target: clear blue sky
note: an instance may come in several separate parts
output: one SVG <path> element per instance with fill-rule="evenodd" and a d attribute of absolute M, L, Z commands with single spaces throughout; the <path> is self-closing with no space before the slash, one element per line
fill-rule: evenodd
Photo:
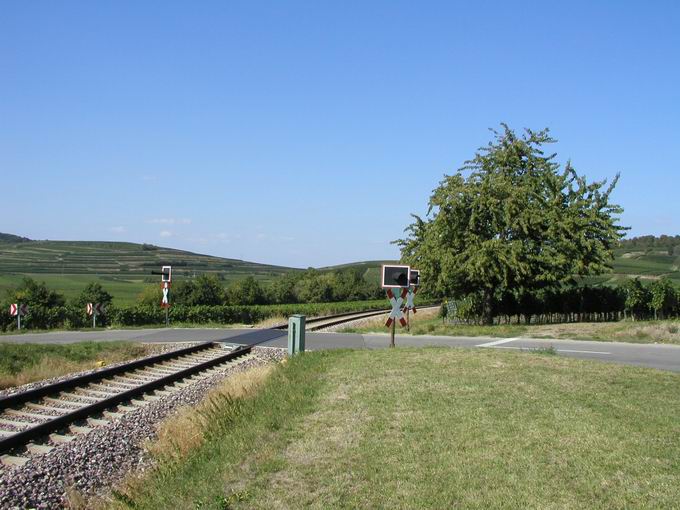
<path fill-rule="evenodd" d="M 516 129 L 549 127 L 560 142 L 554 149 L 590 179 L 623 174 L 614 198 L 625 207 L 624 223 L 632 227 L 631 235 L 680 233 L 680 3 L 675 1 L 493 2 L 149 2 L 1 1 L 0 6 L 0 174 L 3 191 L 0 206 L 0 230 L 37 239 L 120 240 L 151 243 L 235 258 L 302 267 L 398 256 L 390 241 L 400 236 L 412 212 L 424 214 L 429 194 L 445 173 L 451 173 L 491 138 L 488 129 L 504 121 Z"/>

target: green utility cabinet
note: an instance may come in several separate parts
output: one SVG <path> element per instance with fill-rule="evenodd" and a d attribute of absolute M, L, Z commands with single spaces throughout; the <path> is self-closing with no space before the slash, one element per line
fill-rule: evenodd
<path fill-rule="evenodd" d="M 289 317 L 288 330 L 288 354 L 292 356 L 298 353 L 305 351 L 305 315 L 294 315 Z"/>

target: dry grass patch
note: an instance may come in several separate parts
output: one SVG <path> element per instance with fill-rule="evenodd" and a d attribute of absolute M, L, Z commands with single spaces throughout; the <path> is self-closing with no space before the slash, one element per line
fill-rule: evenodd
<path fill-rule="evenodd" d="M 251 395 L 261 386 L 274 369 L 273 365 L 265 365 L 232 375 L 216 388 L 210 391 L 205 398 L 198 406 L 183 408 L 166 420 L 159 426 L 156 439 L 146 444 L 146 449 L 155 457 L 164 461 L 175 461 L 185 457 L 189 452 L 201 446 L 207 433 L 211 432 L 219 421 L 219 417 L 227 407 L 231 406 L 235 400 Z"/>
<path fill-rule="evenodd" d="M 268 328 L 280 325 L 281 324 L 288 324 L 288 317 L 280 316 L 274 316 L 263 320 L 254 325 L 255 328 Z"/>
<path fill-rule="evenodd" d="M 548 325 L 538 325 L 527 328 L 526 336 L 533 337 L 600 340 L 601 341 L 617 341 L 639 343 L 657 343 L 680 344 L 680 321 L 623 321 L 611 323 L 579 323 Z"/>
<path fill-rule="evenodd" d="M 80 371 L 89 370 L 110 364 L 145 356 L 153 352 L 153 346 L 128 342 L 80 342 L 69 344 L 30 344 L 0 343 L 0 389 L 23 385 L 28 383 L 50 378 L 57 377 Z"/>
<path fill-rule="evenodd" d="M 680 344 L 680 320 L 656 321 L 632 321 L 530 325 L 504 324 L 488 326 L 457 324 L 445 324 L 435 311 L 428 311 L 411 318 L 411 335 L 467 336 L 548 338 L 553 339 L 562 339 L 612 341 L 639 343 L 653 343 Z M 372 319 L 360 324 L 345 328 L 340 331 L 358 333 L 387 332 L 382 319 Z M 403 327 L 398 334 L 408 334 Z"/>

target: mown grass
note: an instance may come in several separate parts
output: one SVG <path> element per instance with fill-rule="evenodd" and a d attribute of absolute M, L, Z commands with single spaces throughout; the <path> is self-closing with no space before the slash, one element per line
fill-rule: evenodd
<path fill-rule="evenodd" d="M 146 345 L 127 342 L 85 342 L 66 344 L 30 344 L 0 343 L 0 389 L 16 386 L 48 378 L 55 377 L 116 362 L 139 357 L 146 355 L 149 349 Z"/>
<path fill-rule="evenodd" d="M 169 444 L 158 453 L 158 467 L 119 490 L 108 506 L 118 508 L 515 508 L 672 508 L 680 502 L 680 405 L 677 398 L 680 375 L 655 370 L 576 360 L 543 354 L 428 348 L 372 351 L 335 351 L 307 353 L 276 369 L 259 390 L 238 397 L 213 400 L 210 416 L 199 428 L 200 439 L 176 455 L 168 455 Z"/>

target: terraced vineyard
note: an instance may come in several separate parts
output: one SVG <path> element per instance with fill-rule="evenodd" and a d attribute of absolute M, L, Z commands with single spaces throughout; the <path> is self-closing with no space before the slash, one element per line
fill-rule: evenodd
<path fill-rule="evenodd" d="M 613 273 L 607 277 L 606 283 L 617 283 L 633 276 L 639 276 L 643 279 L 651 280 L 659 278 L 663 276 L 667 277 L 677 284 L 680 284 L 680 256 L 675 254 L 671 255 L 668 250 L 662 250 L 657 248 L 637 249 L 624 248 L 615 251 L 616 258 L 613 264 Z"/>
<path fill-rule="evenodd" d="M 158 271 L 163 264 L 173 265 L 173 276 L 180 278 L 209 273 L 215 273 L 228 280 L 252 276 L 261 281 L 267 281 L 295 269 L 211 256 L 173 249 L 141 244 L 117 242 L 35 241 L 11 239 L 0 241 L 0 293 L 6 288 L 15 285 L 26 275 L 47 283 L 50 287 L 63 293 L 68 297 L 74 296 L 88 283 L 94 280 L 99 281 L 114 295 L 120 304 L 132 301 L 147 282 L 157 282 L 159 277 L 150 275 L 152 270 Z"/>

